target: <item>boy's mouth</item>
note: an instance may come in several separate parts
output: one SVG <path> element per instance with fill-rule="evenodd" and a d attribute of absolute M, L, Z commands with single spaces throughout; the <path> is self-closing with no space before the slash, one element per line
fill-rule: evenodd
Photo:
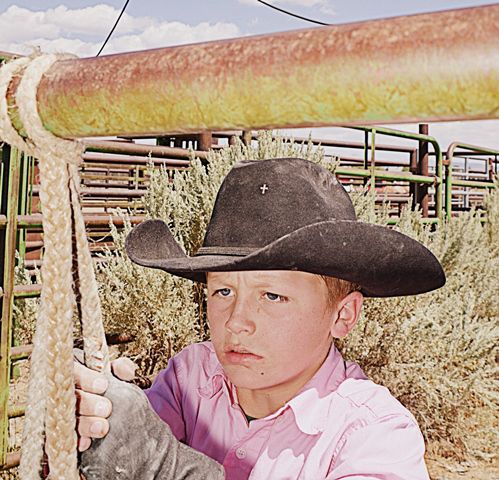
<path fill-rule="evenodd" d="M 224 352 L 247 353 L 253 353 L 248 349 L 243 346 L 236 344 L 230 344 L 224 347 Z"/>
<path fill-rule="evenodd" d="M 262 359 L 263 357 L 252 352 L 246 348 L 240 345 L 226 345 L 224 349 L 225 358 L 227 359 L 229 363 L 236 364 L 245 364 L 251 362 L 257 361 Z"/>

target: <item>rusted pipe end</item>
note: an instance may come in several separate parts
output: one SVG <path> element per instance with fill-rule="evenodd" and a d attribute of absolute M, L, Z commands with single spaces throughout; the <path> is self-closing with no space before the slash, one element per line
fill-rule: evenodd
<path fill-rule="evenodd" d="M 23 69 L 20 75 L 13 77 L 13 78 L 8 87 L 6 96 L 9 116 L 13 127 L 15 128 L 19 135 L 26 139 L 26 133 L 24 129 L 19 115 L 19 111 L 15 101 L 15 94 L 19 85 L 22 75 Z"/>

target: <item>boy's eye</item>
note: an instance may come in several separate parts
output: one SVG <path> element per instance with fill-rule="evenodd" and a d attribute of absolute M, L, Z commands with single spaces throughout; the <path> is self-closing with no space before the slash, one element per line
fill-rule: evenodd
<path fill-rule="evenodd" d="M 276 303 L 280 302 L 284 302 L 288 299 L 286 297 L 270 292 L 265 292 L 265 295 L 267 299 L 271 301 Z"/>
<path fill-rule="evenodd" d="M 228 288 L 221 288 L 223 289 L 219 289 L 214 292 L 216 296 L 217 295 L 218 295 L 222 297 L 226 297 L 230 296 L 231 292 L 232 291 Z"/>

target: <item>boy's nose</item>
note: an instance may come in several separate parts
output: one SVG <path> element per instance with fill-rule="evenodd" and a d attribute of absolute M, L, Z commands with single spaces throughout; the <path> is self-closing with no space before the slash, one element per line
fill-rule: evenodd
<path fill-rule="evenodd" d="M 255 330 L 256 325 L 251 318 L 251 310 L 246 302 L 240 298 L 236 298 L 230 315 L 225 324 L 227 330 L 233 334 L 242 334 L 240 333 L 252 334 Z"/>

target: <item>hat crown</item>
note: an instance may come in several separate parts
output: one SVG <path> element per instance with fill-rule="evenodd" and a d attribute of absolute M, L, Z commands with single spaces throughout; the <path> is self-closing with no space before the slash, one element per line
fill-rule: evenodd
<path fill-rule="evenodd" d="M 356 221 L 355 210 L 348 194 L 333 174 L 323 167 L 307 160 L 292 158 L 281 158 L 269 160 L 247 161 L 239 163 L 229 172 L 221 186 L 216 199 L 211 219 L 207 229 L 203 247 L 244 248 L 261 248 L 280 238 L 306 226 L 325 221 L 340 220 Z"/>

